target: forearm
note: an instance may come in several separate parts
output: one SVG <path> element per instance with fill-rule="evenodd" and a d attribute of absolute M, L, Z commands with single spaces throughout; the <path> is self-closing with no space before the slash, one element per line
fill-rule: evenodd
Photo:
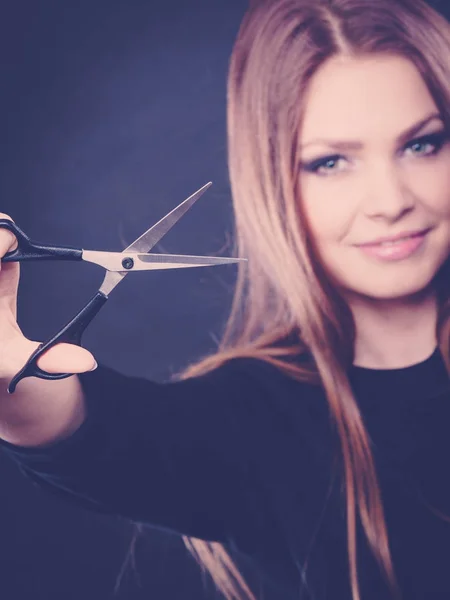
<path fill-rule="evenodd" d="M 52 381 L 35 378 L 27 378 L 21 381 L 12 395 L 7 393 L 8 381 L 0 380 L 0 438 L 10 443 L 21 446 L 44 446 L 68 437 L 77 430 L 86 418 L 86 407 L 83 393 L 79 377 L 75 375 L 65 379 Z"/>

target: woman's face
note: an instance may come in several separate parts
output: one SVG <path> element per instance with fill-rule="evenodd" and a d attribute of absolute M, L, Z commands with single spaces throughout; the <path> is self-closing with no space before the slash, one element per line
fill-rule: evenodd
<path fill-rule="evenodd" d="M 332 58 L 315 74 L 308 91 L 300 139 L 300 194 L 303 210 L 320 259 L 331 278 L 349 298 L 354 294 L 381 299 L 400 299 L 424 289 L 449 255 L 450 247 L 450 142 L 441 119 L 435 103 L 415 66 L 402 57 L 378 55 L 359 59 Z M 388 244 L 360 247 L 381 238 L 426 231 L 427 233 Z"/>

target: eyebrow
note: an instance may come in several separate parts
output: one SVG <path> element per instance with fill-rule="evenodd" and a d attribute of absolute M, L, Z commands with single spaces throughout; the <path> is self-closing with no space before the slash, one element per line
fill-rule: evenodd
<path fill-rule="evenodd" d="M 321 143 L 327 145 L 336 150 L 358 150 L 362 149 L 364 145 L 361 141 L 353 140 L 342 140 L 320 139 L 316 139 L 300 145 L 300 148 L 304 148 L 309 145 Z M 400 134 L 397 138 L 396 142 L 400 144 L 406 142 L 410 138 L 416 134 L 430 122 L 433 120 L 438 119 L 444 122 L 441 113 L 433 113 L 416 123 Z"/>

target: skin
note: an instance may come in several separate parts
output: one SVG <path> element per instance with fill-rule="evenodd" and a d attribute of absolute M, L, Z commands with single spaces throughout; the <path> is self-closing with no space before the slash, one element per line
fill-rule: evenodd
<path fill-rule="evenodd" d="M 353 313 L 356 327 L 355 364 L 369 368 L 401 368 L 421 362 L 432 354 L 437 344 L 435 332 L 437 311 L 432 278 L 450 254 L 450 146 L 442 120 L 435 119 L 400 144 L 399 135 L 426 117 L 439 111 L 416 67 L 409 61 L 399 56 L 381 55 L 360 58 L 333 57 L 314 75 L 307 93 L 305 112 L 300 135 L 300 195 L 303 213 L 320 259 L 330 277 L 347 301 Z M 367 256 L 356 246 L 378 238 L 431 227 L 420 249 L 407 259 L 390 262 Z M 319 140 L 359 140 L 363 148 L 338 150 Z M 445 131 L 441 150 L 435 144 L 413 140 L 440 131 Z M 324 162 L 315 173 L 307 169 L 311 162 L 334 155 L 339 157 Z"/>

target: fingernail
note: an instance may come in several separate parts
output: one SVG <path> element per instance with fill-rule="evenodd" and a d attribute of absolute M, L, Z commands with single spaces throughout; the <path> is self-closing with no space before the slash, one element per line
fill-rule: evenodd
<path fill-rule="evenodd" d="M 96 370 L 98 366 L 98 364 L 96 361 L 94 366 L 89 372 Z"/>

